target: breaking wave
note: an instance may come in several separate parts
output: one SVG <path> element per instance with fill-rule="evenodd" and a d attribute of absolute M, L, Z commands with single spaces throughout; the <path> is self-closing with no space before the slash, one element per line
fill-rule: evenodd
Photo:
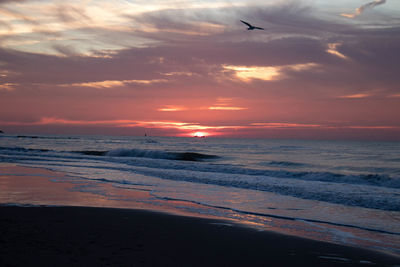
<path fill-rule="evenodd" d="M 102 156 L 117 157 L 136 157 L 140 158 L 163 159 L 172 160 L 193 161 L 201 161 L 215 159 L 219 158 L 218 156 L 199 153 L 193 152 L 172 152 L 157 150 L 132 149 L 124 149 L 116 149 L 109 151 L 80 151 L 76 152 L 86 155 Z"/>
<path fill-rule="evenodd" d="M 75 167 L 74 162 L 79 162 L 79 166 L 86 168 L 122 171 L 128 173 L 134 173 L 168 180 L 192 182 L 202 184 L 212 184 L 220 186 L 265 191 L 307 199 L 311 199 L 347 205 L 386 210 L 400 210 L 400 204 L 398 196 L 400 185 L 400 178 L 397 174 L 390 175 L 382 173 L 378 174 L 366 169 L 367 173 L 350 174 L 333 171 L 319 171 L 310 167 L 303 171 L 292 169 L 304 164 L 290 161 L 264 161 L 266 168 L 260 168 L 226 163 L 226 159 L 222 156 L 193 152 L 172 152 L 167 150 L 145 149 L 130 149 L 122 148 L 107 150 L 62 151 L 25 147 L 6 147 L 0 146 L 0 162 L 14 162 L 50 166 Z M 131 182 L 124 180 L 123 184 Z M 280 170 L 272 169 L 277 166 Z M 213 159 L 222 159 L 217 161 Z"/>
<path fill-rule="evenodd" d="M 160 150 L 134 149 L 119 149 L 109 150 L 61 151 L 57 151 L 45 149 L 36 149 L 17 147 L 0 147 L 0 151 L 5 149 L 7 155 L 12 156 L 12 154 L 23 156 L 32 157 L 40 156 L 41 160 L 48 157 L 48 160 L 55 158 L 62 159 L 78 159 L 82 156 L 72 156 L 77 154 L 91 157 L 95 157 L 102 161 L 120 163 L 135 167 L 143 167 L 161 170 L 178 170 L 211 173 L 238 175 L 258 176 L 267 178 L 272 177 L 284 179 L 295 179 L 299 180 L 349 184 L 355 184 L 377 186 L 400 189 L 400 177 L 391 175 L 374 173 L 374 172 L 362 174 L 347 174 L 336 172 L 302 171 L 297 171 L 286 169 L 277 170 L 271 169 L 258 169 L 227 164 L 221 164 L 215 161 L 211 164 L 197 164 L 194 162 L 210 162 L 210 160 L 221 159 L 221 156 L 192 152 L 172 152 Z M 296 167 L 301 163 L 278 161 L 272 161 L 265 164 L 270 166 L 289 167 Z M 3 161 L 10 160 L 7 156 Z"/>

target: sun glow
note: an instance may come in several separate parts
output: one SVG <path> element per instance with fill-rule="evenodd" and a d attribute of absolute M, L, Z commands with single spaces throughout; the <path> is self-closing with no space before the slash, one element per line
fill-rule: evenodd
<path fill-rule="evenodd" d="M 193 132 L 193 137 L 197 137 L 202 138 L 206 137 L 208 134 L 209 133 L 203 132 L 195 132 L 194 134 Z"/>

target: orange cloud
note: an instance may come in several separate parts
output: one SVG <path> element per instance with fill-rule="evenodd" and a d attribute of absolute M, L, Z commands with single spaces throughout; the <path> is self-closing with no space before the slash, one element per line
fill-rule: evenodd
<path fill-rule="evenodd" d="M 362 14 L 366 9 L 376 7 L 374 6 L 380 5 L 386 3 L 386 0 L 374 0 L 374 1 L 367 3 L 361 6 L 354 11 L 354 13 L 342 13 L 341 16 L 349 18 L 353 18 Z"/>
<path fill-rule="evenodd" d="M 212 106 L 207 108 L 210 110 L 217 110 L 232 111 L 244 110 L 248 108 L 239 107 L 235 107 L 219 106 Z"/>
<path fill-rule="evenodd" d="M 249 82 L 253 79 L 257 79 L 267 81 L 271 81 L 283 79 L 284 75 L 283 71 L 286 70 L 301 71 L 306 70 L 317 67 L 319 65 L 315 63 L 306 63 L 304 64 L 298 64 L 275 66 L 251 66 L 229 65 L 223 65 L 222 67 L 226 70 L 235 72 L 236 77 L 245 82 Z"/>
<path fill-rule="evenodd" d="M 205 133 L 209 136 L 225 135 L 229 135 L 237 133 L 236 131 L 269 130 L 278 129 L 294 131 L 300 129 L 327 129 L 349 129 L 372 130 L 400 130 L 399 126 L 388 125 L 368 126 L 351 125 L 345 126 L 340 126 L 300 123 L 275 122 L 271 123 L 266 122 L 245 124 L 241 125 L 206 125 L 194 122 L 164 121 L 151 121 L 129 120 L 72 120 L 60 118 L 49 117 L 45 117 L 40 120 L 35 122 L 0 122 L 3 125 L 31 126 L 38 125 L 59 125 L 82 126 L 100 126 L 128 128 L 140 127 L 141 128 L 160 129 L 171 130 L 172 135 L 181 136 L 192 136 L 197 132 Z"/>
<path fill-rule="evenodd" d="M 387 96 L 390 98 L 399 98 L 400 97 L 400 93 L 398 94 L 394 94 Z"/>
<path fill-rule="evenodd" d="M 165 82 L 168 80 L 162 79 L 156 79 L 152 80 L 109 80 L 97 82 L 88 82 L 80 83 L 64 84 L 60 86 L 66 87 L 68 86 L 81 87 L 88 87 L 100 89 L 104 89 L 123 86 L 129 84 L 148 84 Z"/>
<path fill-rule="evenodd" d="M 18 85 L 14 83 L 3 83 L 5 84 L 0 84 L 0 91 L 4 90 L 5 91 L 10 91 L 14 90 L 14 86 Z"/>
<path fill-rule="evenodd" d="M 186 110 L 186 108 L 178 106 L 165 106 L 165 107 L 157 109 L 158 111 L 167 112 L 173 112 Z"/>
<path fill-rule="evenodd" d="M 71 120 L 59 118 L 49 117 L 45 117 L 40 120 L 41 121 L 30 123 L 27 124 L 38 125 L 60 124 L 71 125 L 106 125 L 119 126 L 127 124 L 134 125 L 132 124 L 137 124 L 136 121 L 132 120 Z"/>
<path fill-rule="evenodd" d="M 195 75 L 194 73 L 190 72 L 170 72 L 166 73 L 163 73 L 163 75 L 168 76 L 191 76 Z"/>
<path fill-rule="evenodd" d="M 150 24 L 151 23 L 143 24 L 139 25 L 141 31 L 148 33 L 160 33 L 162 32 L 180 34 L 184 35 L 201 36 L 205 36 L 222 33 L 226 27 L 225 25 L 216 24 L 207 22 L 198 22 L 194 23 L 188 23 L 191 27 L 187 29 L 181 29 L 172 27 L 168 27 L 160 28 L 159 26 Z"/>
<path fill-rule="evenodd" d="M 357 16 L 358 15 L 357 12 L 355 13 L 342 13 L 340 14 L 341 16 L 349 18 L 353 18 Z"/>
<path fill-rule="evenodd" d="M 0 122 L 4 125 L 20 125 L 18 126 L 27 125 L 64 125 L 87 126 L 100 126 L 123 127 L 135 127 L 152 128 L 169 129 L 173 129 L 178 130 L 183 132 L 194 131 L 203 131 L 207 130 L 211 135 L 211 131 L 217 131 L 229 129 L 235 129 L 246 128 L 246 126 L 218 126 L 202 125 L 198 123 L 187 122 L 167 121 L 148 121 L 126 120 L 72 120 L 59 118 L 49 117 L 45 117 L 40 120 L 35 122 Z"/>
<path fill-rule="evenodd" d="M 166 128 L 170 128 L 182 130 L 219 130 L 232 129 L 255 128 L 292 128 L 315 127 L 323 127 L 318 124 L 309 124 L 287 123 L 253 123 L 246 125 L 231 125 L 219 126 L 203 125 L 198 123 L 188 122 L 166 121 L 151 121 L 129 120 L 72 120 L 59 118 L 49 117 L 45 117 L 40 120 L 35 122 L 2 122 L 3 124 L 20 125 L 49 125 L 53 124 L 76 125 L 105 125 L 121 127 L 145 127 Z"/>
<path fill-rule="evenodd" d="M 232 111 L 236 111 L 245 110 L 249 108 L 234 106 L 232 106 L 232 101 L 233 103 L 234 98 L 217 98 L 216 104 L 207 108 L 209 110 L 213 110 Z"/>
<path fill-rule="evenodd" d="M 306 128 L 311 127 L 313 128 L 318 127 L 322 127 L 322 125 L 316 124 L 307 124 L 289 123 L 253 123 L 249 125 L 262 128 Z"/>
<path fill-rule="evenodd" d="M 276 67 L 258 67 L 252 66 L 254 67 L 240 66 L 228 65 L 224 65 L 223 68 L 227 70 L 231 70 L 235 72 L 236 77 L 243 81 L 249 81 L 252 79 L 258 79 L 262 80 L 271 81 L 277 79 L 280 74 L 279 69 Z"/>
<path fill-rule="evenodd" d="M 400 127 L 394 126 L 346 126 L 348 127 L 344 127 L 342 128 L 355 129 L 399 129 Z"/>
<path fill-rule="evenodd" d="M 348 60 L 349 58 L 337 50 L 338 48 L 341 44 L 342 43 L 330 43 L 327 45 L 327 49 L 326 52 L 341 58 L 344 59 Z"/>
<path fill-rule="evenodd" d="M 220 105 L 226 105 L 226 104 L 231 102 L 232 100 L 233 102 L 233 98 L 227 98 L 229 97 L 225 98 L 221 97 L 222 98 L 217 98 L 217 103 Z"/>
<path fill-rule="evenodd" d="M 202 125 L 198 123 L 172 122 L 174 121 L 137 121 L 135 125 L 132 126 L 136 126 L 148 127 L 165 128 L 171 128 L 181 130 L 215 130 L 232 129 L 236 129 L 244 127 L 242 126 L 216 126 Z"/>
<path fill-rule="evenodd" d="M 365 93 L 359 93 L 361 94 L 357 94 L 349 95 L 339 96 L 339 98 L 351 99 L 355 99 L 364 98 L 371 96 L 371 94 Z"/>

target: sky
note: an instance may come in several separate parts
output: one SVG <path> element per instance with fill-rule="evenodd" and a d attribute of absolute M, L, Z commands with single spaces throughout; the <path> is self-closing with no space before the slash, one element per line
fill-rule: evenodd
<path fill-rule="evenodd" d="M 192 136 L 199 132 L 211 137 L 379 140 L 400 140 L 400 0 L 269 0 L 228 1 L 216 0 L 145 0 L 71 0 L 0 0 L 0 129 L 7 133 L 28 134 L 67 134 Z M 266 30 L 249 30 L 240 20 L 247 21 Z"/>

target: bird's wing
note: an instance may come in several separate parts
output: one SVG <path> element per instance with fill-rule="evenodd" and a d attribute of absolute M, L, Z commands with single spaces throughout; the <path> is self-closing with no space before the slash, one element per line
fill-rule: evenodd
<path fill-rule="evenodd" d="M 254 27 L 255 29 L 264 30 L 264 28 L 258 27 Z"/>
<path fill-rule="evenodd" d="M 240 20 L 240 21 L 250 27 L 254 27 L 252 25 L 242 20 Z"/>

